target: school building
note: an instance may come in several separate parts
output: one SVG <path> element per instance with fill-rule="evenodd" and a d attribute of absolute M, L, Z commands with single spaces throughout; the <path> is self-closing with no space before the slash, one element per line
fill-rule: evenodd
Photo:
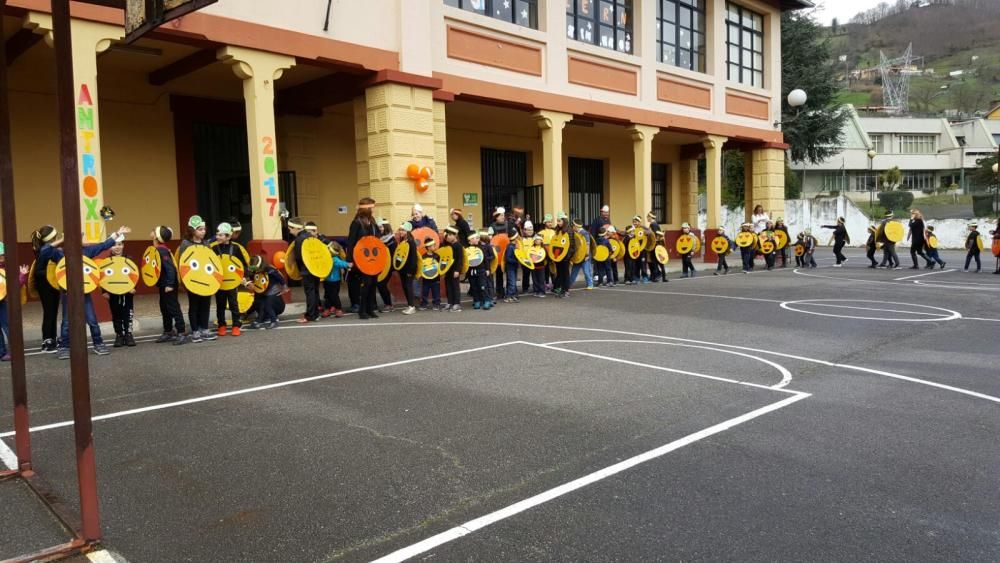
<path fill-rule="evenodd" d="M 316 221 L 327 235 L 345 235 L 359 196 L 377 200 L 376 213 L 399 225 L 417 202 L 444 227 L 450 208 L 459 207 L 480 227 L 494 207 L 522 205 L 533 218 L 563 210 L 587 223 L 608 203 L 616 225 L 652 209 L 668 233 L 698 220 L 699 160 L 704 160 L 709 227 L 719 224 L 722 149 L 741 149 L 749 156 L 747 210 L 759 203 L 773 215 L 783 214 L 785 144 L 777 124 L 781 114 L 780 18 L 782 11 L 810 6 L 805 0 L 224 0 L 166 25 L 133 44 L 123 44 L 122 10 L 71 2 L 82 218 L 87 239 L 101 238 L 105 225 L 97 211 L 106 204 L 118 213 L 109 230 L 127 223 L 138 247 L 155 225 L 184 226 L 190 214 L 200 214 L 212 225 L 238 217 L 252 252 L 279 247 L 281 211 Z M 28 243 L 31 231 L 44 223 L 61 226 L 55 76 L 48 0 L 8 0 L 3 16 L 8 65 L 19 242 Z M 425 187 L 408 174 L 426 168 L 431 173 Z"/>

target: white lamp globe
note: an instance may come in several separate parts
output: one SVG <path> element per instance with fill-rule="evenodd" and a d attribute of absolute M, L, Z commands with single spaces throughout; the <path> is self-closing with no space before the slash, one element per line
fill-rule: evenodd
<path fill-rule="evenodd" d="M 992 165 L 992 170 L 994 174 L 1000 173 L 1000 165 L 997 164 L 999 163 L 996 163 Z"/>
<path fill-rule="evenodd" d="M 806 103 L 807 99 L 807 95 L 805 91 L 801 89 L 795 89 L 788 93 L 787 100 L 789 107 L 801 107 Z"/>
<path fill-rule="evenodd" d="M 877 154 L 875 150 L 873 149 L 872 149 L 867 152 L 867 154 L 869 159 L 873 159 Z"/>

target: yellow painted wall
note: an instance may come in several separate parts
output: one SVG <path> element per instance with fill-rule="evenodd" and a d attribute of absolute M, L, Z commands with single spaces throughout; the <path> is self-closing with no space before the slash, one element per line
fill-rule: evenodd
<path fill-rule="evenodd" d="M 32 231 L 45 224 L 52 224 L 61 230 L 62 221 L 58 163 L 57 110 L 54 95 L 38 94 L 17 90 L 12 87 L 10 93 L 10 111 L 16 211 L 19 242 L 30 242 Z"/>

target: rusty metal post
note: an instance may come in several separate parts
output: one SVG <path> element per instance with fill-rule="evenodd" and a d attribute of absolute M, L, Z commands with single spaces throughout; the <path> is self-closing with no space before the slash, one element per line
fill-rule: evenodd
<path fill-rule="evenodd" d="M 0 40 L 0 199 L 2 203 L 3 238 L 6 242 L 6 275 L 8 290 L 7 305 L 9 318 L 8 345 L 11 356 L 11 374 L 14 411 L 15 445 L 18 463 L 17 471 L 30 474 L 32 470 L 25 364 L 19 273 L 20 258 L 17 248 L 17 234 L 9 110 L 9 97 L 5 42 Z M 0 14 L 6 7 L 6 0 L 0 0 Z"/>
<path fill-rule="evenodd" d="M 65 242 L 67 292 L 71 362 L 70 366 L 81 517 L 81 536 L 84 541 L 92 542 L 101 539 L 94 445 L 92 429 L 87 339 L 85 333 L 82 257 L 82 241 L 77 148 L 76 110 L 70 11 L 69 0 L 51 0 L 54 48 L 56 63 L 56 85 L 60 139 L 60 171 Z"/>

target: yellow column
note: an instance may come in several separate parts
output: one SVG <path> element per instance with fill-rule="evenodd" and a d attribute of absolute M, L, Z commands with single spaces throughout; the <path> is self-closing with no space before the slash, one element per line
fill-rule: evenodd
<path fill-rule="evenodd" d="M 543 169 L 543 214 L 550 213 L 554 215 L 561 211 L 565 211 L 563 196 L 563 170 L 562 131 L 566 124 L 572 119 L 572 114 L 543 110 L 535 112 L 533 116 L 541 133 Z"/>
<path fill-rule="evenodd" d="M 437 163 L 435 128 L 435 110 L 432 89 L 396 83 L 385 83 L 367 87 L 364 98 L 367 141 L 368 179 L 367 192 L 364 185 L 359 186 L 360 192 L 376 200 L 376 214 L 385 217 L 395 226 L 410 217 L 413 203 L 420 203 L 427 214 L 433 217 L 443 229 L 448 217 L 438 207 L 440 201 L 447 207 L 447 195 L 440 199 L 436 186 L 440 178 L 438 170 L 434 170 L 434 177 L 425 191 L 420 191 L 415 181 L 408 177 L 407 168 L 412 164 L 433 169 Z M 444 178 L 446 184 L 447 172 L 445 165 Z"/>
<path fill-rule="evenodd" d="M 124 38 L 124 30 L 120 27 L 81 20 L 73 19 L 71 25 L 73 48 L 73 70 L 77 111 L 77 131 L 78 159 L 81 205 L 81 225 L 84 235 L 84 244 L 98 242 L 106 238 L 105 224 L 99 213 L 104 204 L 101 158 L 99 107 L 97 71 L 97 55 L 107 50 L 113 43 Z M 45 36 L 45 42 L 52 44 L 52 21 L 50 15 L 31 12 L 25 17 L 24 27 Z"/>
<path fill-rule="evenodd" d="M 698 218 L 698 161 L 689 159 L 687 160 L 681 160 L 679 164 L 680 170 L 680 200 L 678 204 L 680 211 L 680 221 L 689 223 L 692 228 L 697 228 Z"/>
<path fill-rule="evenodd" d="M 253 237 L 257 240 L 281 240 L 280 199 L 278 180 L 278 168 L 274 110 L 274 82 L 280 78 L 283 71 L 296 65 L 293 57 L 238 47 L 226 46 L 218 51 L 217 58 L 224 63 L 232 66 L 233 72 L 242 80 L 247 122 L 247 133 L 251 183 L 251 201 L 254 211 L 252 217 Z"/>
<path fill-rule="evenodd" d="M 722 152 L 724 143 L 728 139 L 724 137 L 710 136 L 702 142 L 705 149 L 706 167 L 706 199 L 707 229 L 717 229 L 721 221 L 721 212 L 722 202 L 721 197 L 723 176 L 722 165 Z"/>
<path fill-rule="evenodd" d="M 766 148 L 762 149 L 754 149 L 752 159 L 753 176 L 752 180 L 752 204 L 749 211 L 758 204 L 762 205 L 765 211 L 773 218 L 784 215 L 784 175 L 785 171 L 784 162 L 785 154 L 783 150 L 774 148 Z"/>
<path fill-rule="evenodd" d="M 449 214 L 449 197 L 448 166 L 446 124 L 446 102 L 435 100 L 433 104 L 434 134 L 434 173 L 433 188 L 436 194 L 437 208 L 436 217 L 444 220 L 441 222 L 451 222 L 447 218 Z"/>
<path fill-rule="evenodd" d="M 752 151 L 743 151 L 744 177 L 744 203 L 745 217 L 744 222 L 750 222 L 751 220 L 754 205 L 753 190 L 753 181 L 754 173 Z"/>
<path fill-rule="evenodd" d="M 652 157 L 652 146 L 654 138 L 659 131 L 659 127 L 639 125 L 634 125 L 627 130 L 633 142 L 635 207 L 634 214 L 644 217 L 652 210 L 652 179 L 651 175 Z M 658 217 L 657 221 L 668 222 L 668 217 Z"/>

